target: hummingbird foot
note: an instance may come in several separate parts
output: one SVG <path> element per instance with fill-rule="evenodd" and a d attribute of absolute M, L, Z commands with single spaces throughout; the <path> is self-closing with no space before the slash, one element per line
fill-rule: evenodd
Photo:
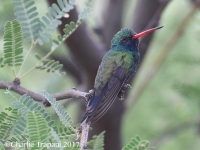
<path fill-rule="evenodd" d="M 130 84 L 126 84 L 125 83 L 124 88 L 128 89 L 132 88 Z"/>
<path fill-rule="evenodd" d="M 87 105 L 90 100 L 93 96 L 94 94 L 94 90 L 92 89 L 88 91 L 90 92 L 85 96 L 86 100 L 85 101 L 85 105 Z"/>
<path fill-rule="evenodd" d="M 124 92 L 123 94 L 121 90 L 120 93 L 118 95 L 119 100 L 122 100 L 120 101 L 124 100 Z"/>
<path fill-rule="evenodd" d="M 124 95 L 126 90 L 132 88 L 130 84 L 125 84 L 122 88 L 118 94 L 119 101 L 120 100 L 124 100 Z"/>

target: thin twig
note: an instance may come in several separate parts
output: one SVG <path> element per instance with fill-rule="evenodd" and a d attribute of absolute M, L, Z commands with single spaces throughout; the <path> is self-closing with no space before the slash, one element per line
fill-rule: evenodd
<path fill-rule="evenodd" d="M 178 29 L 166 44 L 163 49 L 162 51 L 156 59 L 151 67 L 147 72 L 145 77 L 136 89 L 130 94 L 126 103 L 126 106 L 130 108 L 132 108 L 132 107 L 142 93 L 150 82 L 166 58 L 168 54 L 172 48 L 176 43 L 184 32 L 184 30 L 188 24 L 191 18 L 193 17 L 200 6 L 200 4 L 199 3 L 195 3 L 191 10 L 181 23 Z"/>
<path fill-rule="evenodd" d="M 40 60 L 39 59 L 38 63 L 25 73 L 24 74 L 20 76 L 20 79 L 29 73 L 33 70 L 38 66 L 39 66 L 40 63 L 47 58 L 55 51 L 57 47 L 56 48 L 52 50 L 48 53 Z"/>
<path fill-rule="evenodd" d="M 15 77 L 16 79 L 17 77 L 15 70 L 16 69 L 12 69 L 13 73 Z"/>
<path fill-rule="evenodd" d="M 80 146 L 80 150 L 83 150 L 87 148 L 87 146 L 88 134 L 90 125 L 88 125 L 85 121 L 80 125 L 81 127 L 81 133 Z"/>
<path fill-rule="evenodd" d="M 34 46 L 36 45 L 32 44 L 31 44 L 30 48 L 27 53 L 23 61 L 21 66 L 20 67 L 18 74 L 18 78 L 20 75 L 20 73 L 24 65 L 27 58 L 31 51 L 33 47 Z"/>
<path fill-rule="evenodd" d="M 0 81 L 0 89 L 8 89 L 6 88 L 10 87 L 10 90 L 21 95 L 24 95 L 25 94 L 29 96 L 35 100 L 35 101 L 42 102 L 45 104 L 46 103 L 46 99 L 41 95 L 37 93 L 36 93 L 18 85 L 13 82 L 10 82 Z M 89 93 L 79 91 L 76 89 L 75 88 L 71 89 L 71 90 L 58 93 L 52 95 L 56 98 L 57 101 L 60 100 L 72 98 L 81 99 L 85 100 L 86 96 Z"/>

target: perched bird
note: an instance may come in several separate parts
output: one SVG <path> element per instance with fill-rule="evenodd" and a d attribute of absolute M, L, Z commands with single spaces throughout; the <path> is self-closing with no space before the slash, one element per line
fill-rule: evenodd
<path fill-rule="evenodd" d="M 93 94 L 90 100 L 87 104 L 85 114 L 82 120 L 89 124 L 93 123 L 100 119 L 107 111 L 111 106 L 117 96 L 121 99 L 123 99 L 123 95 L 125 90 L 131 86 L 126 83 L 131 76 L 135 73 L 138 65 L 139 65 L 140 55 L 138 50 L 139 38 L 146 34 L 154 31 L 163 27 L 163 26 L 147 30 L 137 34 L 133 30 L 126 28 L 122 29 L 117 33 L 114 36 L 111 42 L 111 48 L 104 56 L 100 65 L 95 79 L 94 90 Z"/>

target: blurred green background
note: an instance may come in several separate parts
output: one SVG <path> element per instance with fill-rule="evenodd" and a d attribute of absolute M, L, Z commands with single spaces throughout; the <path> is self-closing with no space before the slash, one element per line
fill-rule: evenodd
<path fill-rule="evenodd" d="M 198 11 L 191 19 L 189 24 L 185 29 L 184 33 L 180 38 L 168 55 L 161 67 L 145 89 L 142 94 L 137 100 L 136 104 L 125 112 L 122 124 L 122 136 L 123 145 L 136 135 L 138 135 L 144 139 L 149 140 L 153 146 L 160 150 L 200 150 L 200 65 L 200 40 L 199 36 L 200 32 L 200 12 Z M 130 93 L 135 90 L 146 76 L 148 68 L 150 68 L 161 52 L 166 42 L 170 39 L 192 7 L 192 3 L 188 0 L 173 0 L 168 5 L 162 15 L 160 23 L 164 28 L 156 33 L 143 63 L 142 64 L 134 82 L 133 87 L 129 92 Z M 54 93 L 70 89 L 77 86 L 76 80 L 68 73 L 64 76 L 58 76 L 58 75 L 35 70 L 30 74 L 24 77 L 21 83 L 22 86 L 37 93 L 44 89 L 51 93 Z M 0 56 L 3 55 L 3 29 L 5 22 L 15 19 L 11 1 L 0 0 Z M 95 0 L 97 1 L 92 1 L 93 11 L 87 20 L 89 30 L 95 26 L 96 20 L 100 19 L 100 12 L 106 3 L 105 1 Z M 7 107 L 11 106 L 13 99 L 10 95 L 4 94 L 4 90 L 0 90 L 0 110 L 2 111 Z M 0 68 L 0 81 L 14 81 L 14 76 L 12 72 L 9 68 Z M 124 17 L 123 26 L 125 27 L 129 25 L 132 9 L 134 9 L 135 1 L 130 0 L 126 2 L 131 6 L 126 9 Z M 77 113 L 78 101 L 69 103 L 71 104 L 66 108 L 67 110 L 73 118 L 77 118 Z M 48 6 L 46 1 L 35 0 L 40 14 L 43 15 L 47 10 Z M 66 54 L 71 55 L 67 50 L 66 52 L 67 47 L 64 44 L 60 46 L 55 55 L 61 56 Z M 50 49 L 50 45 L 47 44 L 42 47 L 36 47 L 32 54 Z M 31 67 L 35 64 L 36 60 L 33 55 L 31 55 L 25 69 Z M 77 0 L 78 8 L 82 9 L 85 4 L 84 2 L 79 3 Z M 50 113 L 54 114 L 52 107 L 47 109 Z M 28 44 L 24 46 L 26 52 L 28 49 Z"/>

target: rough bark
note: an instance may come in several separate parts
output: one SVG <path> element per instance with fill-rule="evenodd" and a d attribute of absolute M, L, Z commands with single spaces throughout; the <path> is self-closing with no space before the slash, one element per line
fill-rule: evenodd
<path fill-rule="evenodd" d="M 84 72 L 85 76 L 83 78 L 85 84 L 87 84 L 86 87 L 92 88 L 92 87 L 94 80 L 98 67 L 97 67 L 100 63 L 102 58 L 105 53 L 103 46 L 92 38 L 90 34 L 87 29 L 86 24 L 84 21 L 75 32 L 67 39 L 65 43 L 66 43 L 70 51 L 70 52 L 73 56 L 74 60 L 79 67 L 81 71 L 80 72 L 82 75 Z M 59 31 L 60 29 L 61 33 L 65 25 L 71 21 L 77 21 L 78 17 L 78 13 L 76 9 L 76 8 L 69 12 L 70 18 L 70 19 L 63 18 L 62 20 L 62 24 L 63 25 L 59 26 Z M 54 1 L 52 0 L 48 1 L 50 2 Z"/>
<path fill-rule="evenodd" d="M 102 17 L 103 19 L 103 26 L 101 27 L 102 33 L 101 38 L 103 42 L 107 49 L 108 51 L 110 47 L 110 42 L 115 34 L 121 29 L 123 17 L 123 13 L 124 3 L 127 1 L 125 0 L 109 0 L 107 4 L 107 6 L 105 6 L 104 12 Z"/>

